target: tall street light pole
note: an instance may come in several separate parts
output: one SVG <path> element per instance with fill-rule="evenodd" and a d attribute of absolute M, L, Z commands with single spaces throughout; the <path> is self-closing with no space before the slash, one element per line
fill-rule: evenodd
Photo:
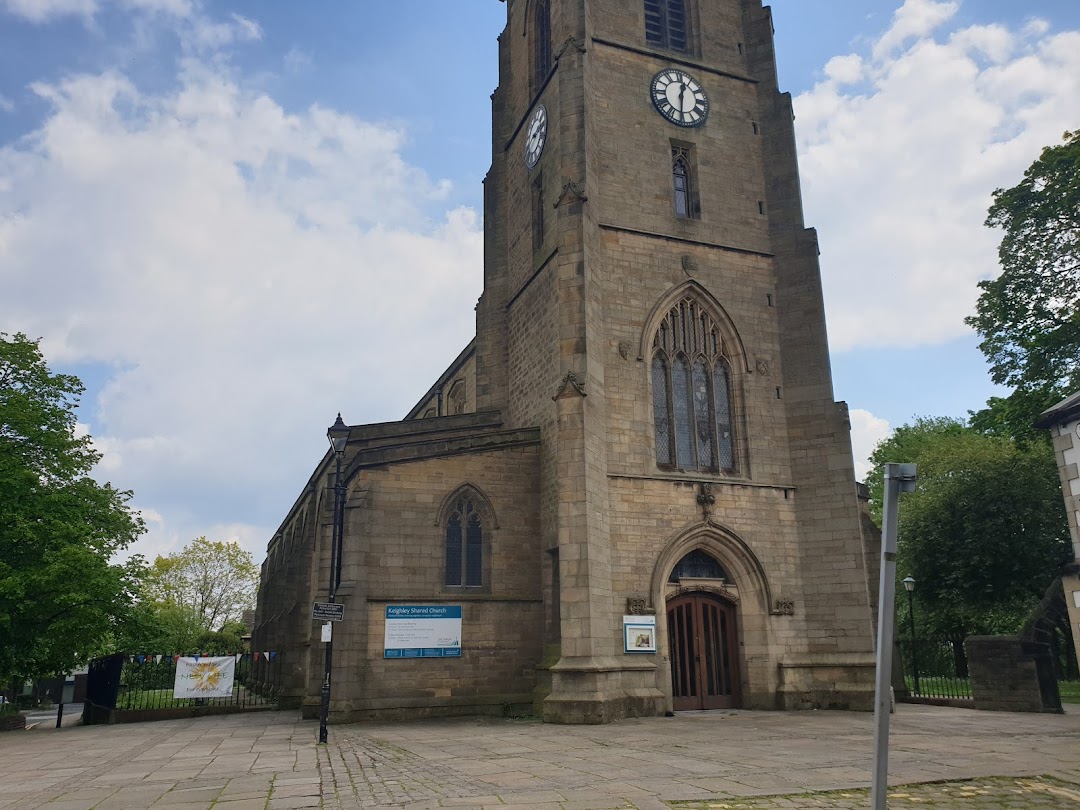
<path fill-rule="evenodd" d="M 875 810 L 886 810 L 890 710 L 891 706 L 891 674 L 894 633 L 898 505 L 900 493 L 915 491 L 916 465 L 910 464 L 886 463 L 884 467 L 884 477 L 882 537 L 882 559 L 879 588 L 877 654 L 875 697 L 875 756 L 871 792 L 871 807 Z"/>
<path fill-rule="evenodd" d="M 915 621 L 913 609 L 913 593 L 916 584 L 916 580 L 910 576 L 901 581 L 907 593 L 909 605 L 909 619 L 911 627 L 913 680 L 915 695 L 921 695 L 919 680 L 919 670 L 917 656 L 917 639 Z"/>
<path fill-rule="evenodd" d="M 334 491 L 334 510 L 329 565 L 328 601 L 333 604 L 336 600 L 336 590 L 340 584 L 343 537 L 343 515 L 344 483 L 342 479 L 341 466 L 350 430 L 344 423 L 339 412 L 335 422 L 326 432 L 334 453 L 336 465 Z M 326 637 L 324 681 L 322 685 L 319 742 L 325 744 L 328 740 L 328 722 L 331 688 L 332 658 L 332 630 Z"/>

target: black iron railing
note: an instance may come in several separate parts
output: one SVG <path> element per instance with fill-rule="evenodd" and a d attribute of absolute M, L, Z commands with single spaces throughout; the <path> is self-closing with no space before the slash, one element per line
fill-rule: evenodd
<path fill-rule="evenodd" d="M 237 654 L 223 658 L 232 658 L 232 683 L 227 696 L 201 697 L 177 697 L 175 692 L 178 662 L 183 658 L 196 663 L 201 660 L 204 665 L 223 657 L 193 655 L 135 655 L 119 654 L 94 661 L 90 669 L 88 698 L 101 708 L 132 711 L 202 707 L 275 708 L 280 689 L 283 656 L 278 652 Z"/>
<path fill-rule="evenodd" d="M 899 639 L 905 682 L 909 696 L 923 698 L 972 699 L 972 694 L 968 675 L 966 654 L 962 642 L 940 638 L 918 639 L 914 641 L 910 639 Z"/>

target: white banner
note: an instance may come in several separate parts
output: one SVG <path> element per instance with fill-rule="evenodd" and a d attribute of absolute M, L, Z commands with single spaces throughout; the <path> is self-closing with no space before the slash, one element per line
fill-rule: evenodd
<path fill-rule="evenodd" d="M 234 678 L 235 659 L 232 655 L 222 657 L 181 657 L 177 659 L 174 689 L 174 698 L 194 698 L 227 697 L 231 696 Z"/>

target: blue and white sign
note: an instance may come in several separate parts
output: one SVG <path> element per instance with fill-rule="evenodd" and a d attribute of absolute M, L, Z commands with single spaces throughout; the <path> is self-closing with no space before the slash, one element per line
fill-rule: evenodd
<path fill-rule="evenodd" d="M 461 657 L 461 606 L 387 605 L 385 612 L 384 658 L 403 659 Z"/>

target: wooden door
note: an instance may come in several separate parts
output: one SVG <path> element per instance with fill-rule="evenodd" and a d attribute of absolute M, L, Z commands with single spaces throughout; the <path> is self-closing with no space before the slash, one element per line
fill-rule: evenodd
<path fill-rule="evenodd" d="M 735 610 L 731 604 L 703 593 L 693 593 L 676 597 L 667 604 L 668 634 L 675 710 L 734 708 L 738 706 L 739 679 L 736 653 L 737 649 Z"/>

